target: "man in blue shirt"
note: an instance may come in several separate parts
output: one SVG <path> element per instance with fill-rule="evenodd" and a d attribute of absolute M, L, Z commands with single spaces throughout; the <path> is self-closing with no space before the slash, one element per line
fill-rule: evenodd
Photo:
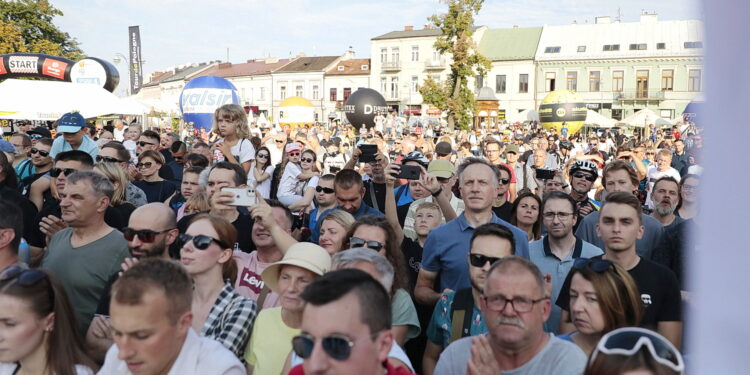
<path fill-rule="evenodd" d="M 426 240 L 423 253 L 422 265 L 415 288 L 415 297 L 419 303 L 433 306 L 441 294 L 434 291 L 433 286 L 439 273 L 440 277 L 439 290 L 455 290 L 471 287 L 468 272 L 468 252 L 470 240 L 476 227 L 491 222 L 500 224 L 510 229 L 513 234 L 517 255 L 529 259 L 528 240 L 525 232 L 494 215 L 492 209 L 494 201 L 500 190 L 498 169 L 483 159 L 471 157 L 465 159 L 458 169 L 458 174 L 461 196 L 465 204 L 465 211 L 455 219 L 432 230 Z"/>
<path fill-rule="evenodd" d="M 336 209 L 337 202 L 333 187 L 335 175 L 332 174 L 328 174 L 321 176 L 316 187 L 315 199 L 318 206 L 307 215 L 307 223 L 306 227 L 310 230 L 310 241 L 317 244 L 320 236 L 320 226 L 322 223 L 322 218 L 330 212 Z"/>
<path fill-rule="evenodd" d="M 337 174 L 334 180 L 334 187 L 338 208 L 350 213 L 356 219 L 366 215 L 371 214 L 383 217 L 383 213 L 367 205 L 363 200 L 365 190 L 362 178 L 357 172 L 351 169 L 344 169 Z"/>
<path fill-rule="evenodd" d="M 63 115 L 58 121 L 58 126 L 57 131 L 63 135 L 56 138 L 50 151 L 50 157 L 54 158 L 60 152 L 75 150 L 80 150 L 89 154 L 94 160 L 98 154 L 99 150 L 95 142 L 86 136 L 86 122 L 83 116 L 77 112 L 71 112 Z"/>

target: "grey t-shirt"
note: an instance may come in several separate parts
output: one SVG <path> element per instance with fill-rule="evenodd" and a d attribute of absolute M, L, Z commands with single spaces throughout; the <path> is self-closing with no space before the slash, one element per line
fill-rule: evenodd
<path fill-rule="evenodd" d="M 550 334 L 548 343 L 528 362 L 517 368 L 502 372 L 503 375 L 581 375 L 585 369 L 587 358 L 580 348 L 574 344 L 560 339 Z M 467 373 L 467 364 L 471 357 L 472 337 L 466 337 L 451 343 L 440 356 L 434 375 L 462 375 Z"/>
<path fill-rule="evenodd" d="M 663 231 L 663 227 L 659 221 L 648 215 L 642 214 L 642 221 L 644 228 L 644 232 L 642 238 L 636 241 L 636 250 L 638 255 L 651 261 L 653 250 L 659 246 Z M 584 217 L 575 234 L 579 238 L 592 244 L 604 250 L 606 246 L 596 232 L 596 225 L 598 224 L 600 211 L 595 211 Z"/>
<path fill-rule="evenodd" d="M 61 281 L 66 290 L 77 317 L 79 328 L 85 333 L 92 319 L 105 286 L 110 277 L 121 269 L 121 265 L 125 258 L 129 257 L 127 242 L 124 238 L 122 233 L 114 229 L 110 233 L 99 239 L 86 245 L 76 248 L 71 247 L 71 237 L 74 229 L 69 227 L 58 232 L 51 239 L 42 261 L 41 267 L 47 269 Z"/>

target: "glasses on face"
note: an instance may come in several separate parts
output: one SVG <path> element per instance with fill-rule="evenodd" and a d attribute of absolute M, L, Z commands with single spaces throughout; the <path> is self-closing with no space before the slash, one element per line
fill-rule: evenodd
<path fill-rule="evenodd" d="M 484 267 L 488 261 L 491 265 L 502 258 L 496 257 L 491 257 L 480 254 L 472 253 L 468 255 L 469 257 L 470 264 L 475 267 Z"/>
<path fill-rule="evenodd" d="M 118 163 L 121 161 L 116 158 L 107 156 L 97 155 L 96 158 L 95 157 L 97 163 L 105 162 L 114 163 Z"/>
<path fill-rule="evenodd" d="M 691 185 L 685 184 L 682 186 L 682 190 L 689 191 L 694 191 L 698 189 L 698 186 L 696 185 Z"/>
<path fill-rule="evenodd" d="M 590 182 L 594 182 L 596 180 L 596 176 L 594 176 L 590 174 L 578 171 L 578 172 L 573 173 L 572 177 L 579 178 L 583 178 Z"/>
<path fill-rule="evenodd" d="M 349 240 L 350 245 L 350 249 L 353 248 L 365 247 L 373 250 L 378 251 L 385 246 L 383 243 L 376 241 L 367 241 L 363 239 L 356 237 L 351 237 L 350 242 Z"/>
<path fill-rule="evenodd" d="M 512 299 L 508 299 L 500 295 L 495 296 L 484 296 L 482 297 L 489 308 L 495 311 L 501 311 L 505 310 L 507 303 L 510 303 L 514 311 L 518 313 L 525 313 L 530 311 L 536 303 L 546 300 L 549 297 L 544 297 L 537 299 L 530 299 L 522 297 L 515 297 Z"/>
<path fill-rule="evenodd" d="M 610 268 L 613 264 L 611 261 L 603 259 L 596 259 L 580 258 L 575 260 L 573 267 L 574 269 L 581 270 L 587 268 L 587 267 L 598 273 L 604 272 Z"/>
<path fill-rule="evenodd" d="M 326 194 L 332 194 L 336 191 L 332 188 L 324 187 L 320 186 L 316 186 L 315 191 L 319 193 L 322 192 Z"/>
<path fill-rule="evenodd" d="M 301 156 L 300 155 L 300 153 L 298 152 L 291 152 L 287 154 L 291 157 Z"/>
<path fill-rule="evenodd" d="M 544 212 L 543 215 L 544 219 L 550 220 L 554 220 L 555 217 L 559 218 L 562 222 L 562 220 L 566 220 L 574 215 L 572 214 L 574 213 L 566 212 Z"/>
<path fill-rule="evenodd" d="M 274 142 L 281 144 L 281 143 L 285 143 L 285 141 L 281 140 L 277 140 Z"/>
<path fill-rule="evenodd" d="M 63 168 L 65 169 L 57 168 L 52 168 L 50 171 L 50 175 L 55 178 L 59 176 L 62 172 L 66 178 L 67 177 L 71 174 L 77 171 L 76 169 L 72 168 Z"/>
<path fill-rule="evenodd" d="M 162 234 L 168 232 L 174 228 L 167 229 L 162 231 L 142 230 L 137 230 L 127 227 L 122 230 L 124 237 L 127 241 L 133 241 L 136 235 L 140 241 L 144 243 L 151 243 L 155 241 L 157 235 Z"/>
<path fill-rule="evenodd" d="M 499 182 L 503 185 L 508 185 L 510 182 L 510 178 L 502 178 L 498 180 L 500 181 Z"/>
<path fill-rule="evenodd" d="M 38 154 L 43 157 L 47 157 L 49 156 L 49 152 L 47 151 L 40 150 L 36 148 L 32 148 L 30 151 L 31 154 Z"/>
<path fill-rule="evenodd" d="M 328 356 L 335 360 L 340 361 L 346 360 L 350 357 L 352 348 L 354 346 L 354 342 L 349 338 L 343 335 L 334 334 L 321 339 L 322 348 Z M 292 340 L 293 351 L 301 358 L 306 359 L 311 356 L 315 346 L 315 338 L 308 334 L 303 333 L 294 337 Z"/>
<path fill-rule="evenodd" d="M 648 156 L 654 156 L 655 154 L 655 152 L 646 152 L 645 154 Z"/>
<path fill-rule="evenodd" d="M 145 147 L 147 145 L 155 145 L 157 144 L 153 143 L 142 141 L 137 142 L 137 144 L 142 147 Z"/>
<path fill-rule="evenodd" d="M 144 162 L 142 163 L 137 163 L 136 166 L 139 169 L 145 168 L 147 169 L 152 167 L 153 163 L 151 162 Z"/>
<path fill-rule="evenodd" d="M 33 140 L 37 140 L 43 138 L 43 136 L 39 134 L 28 134 L 29 138 Z"/>
<path fill-rule="evenodd" d="M 198 235 L 194 236 L 187 234 L 181 234 L 178 237 L 181 245 L 184 246 L 192 240 L 193 245 L 196 249 L 201 250 L 205 250 L 209 247 L 212 242 L 215 242 L 223 248 L 231 248 L 219 240 L 209 236 L 203 235 Z"/>
<path fill-rule="evenodd" d="M 589 145 L 593 147 L 594 146 L 598 146 L 598 143 L 589 143 Z"/>
<path fill-rule="evenodd" d="M 300 160 L 301 162 L 312 163 L 314 160 L 311 158 L 301 158 Z"/>
<path fill-rule="evenodd" d="M 593 353 L 589 362 L 593 362 L 599 354 L 632 356 L 644 347 L 646 347 L 653 359 L 677 373 L 682 373 L 685 367 L 682 356 L 672 343 L 661 336 L 651 331 L 642 328 L 632 327 L 615 329 L 602 337 Z"/>
<path fill-rule="evenodd" d="M 262 159 L 268 159 L 269 157 L 269 155 L 267 154 L 257 154 L 256 157 Z"/>

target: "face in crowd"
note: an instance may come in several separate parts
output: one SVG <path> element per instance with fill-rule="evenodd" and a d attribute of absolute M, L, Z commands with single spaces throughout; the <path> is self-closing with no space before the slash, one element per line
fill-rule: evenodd
<path fill-rule="evenodd" d="M 466 209 L 474 211 L 481 211 L 485 210 L 492 205 L 500 190 L 497 179 L 492 170 L 489 166 L 482 164 L 474 164 L 466 167 L 461 177 L 460 186 L 461 195 L 464 199 Z"/>

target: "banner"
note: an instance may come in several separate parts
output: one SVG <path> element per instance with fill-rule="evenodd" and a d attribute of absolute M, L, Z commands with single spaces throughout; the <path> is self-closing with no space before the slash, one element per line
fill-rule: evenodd
<path fill-rule="evenodd" d="M 130 89 L 131 95 L 137 94 L 142 85 L 143 80 L 143 76 L 141 62 L 142 61 L 141 54 L 141 44 L 139 26 L 129 26 L 129 61 Z"/>

